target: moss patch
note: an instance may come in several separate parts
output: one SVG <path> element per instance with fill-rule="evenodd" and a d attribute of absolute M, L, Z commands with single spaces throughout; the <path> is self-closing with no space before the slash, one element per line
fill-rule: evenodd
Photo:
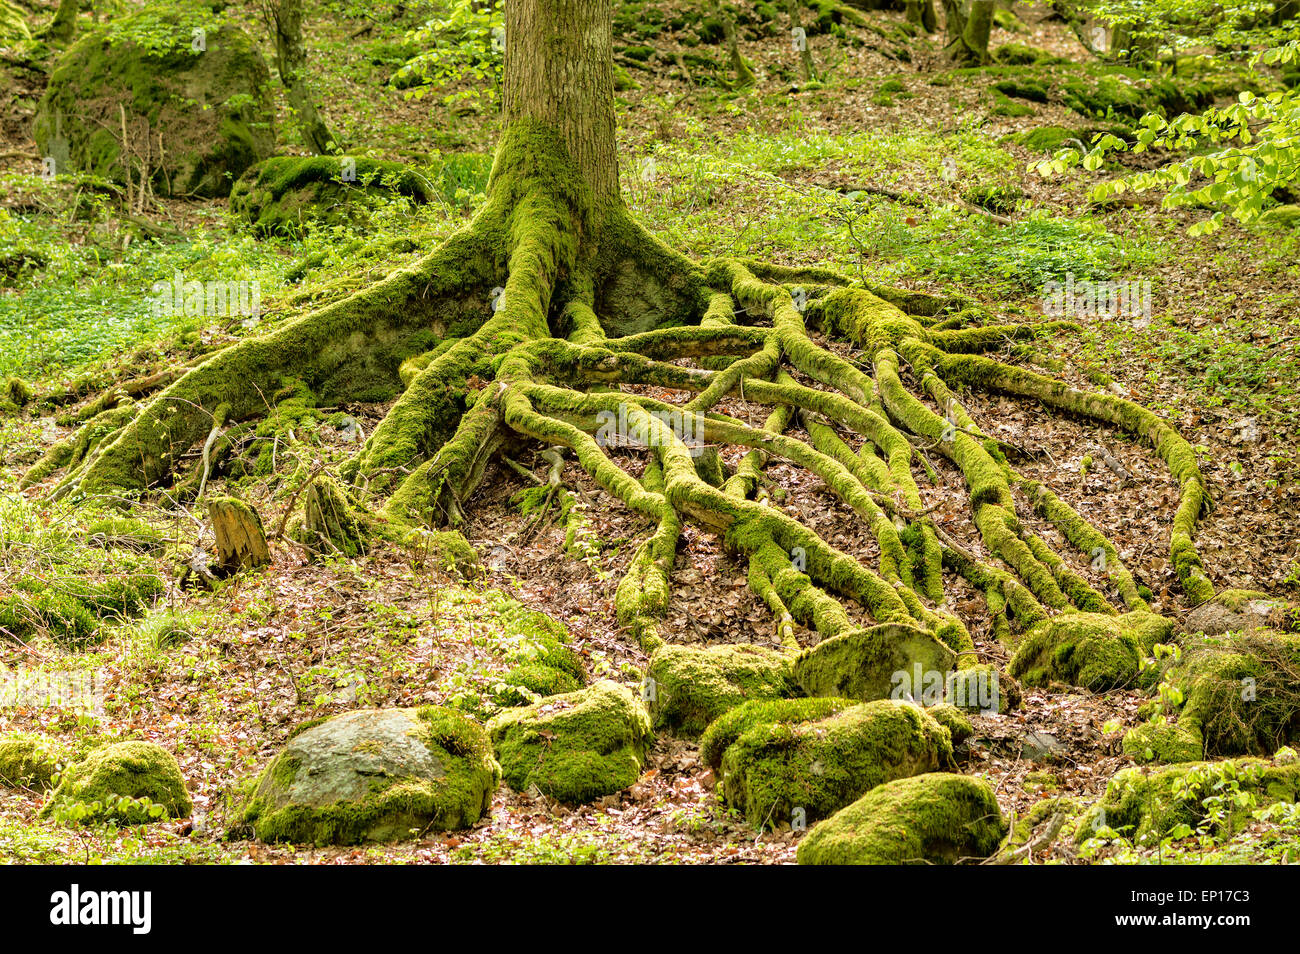
<path fill-rule="evenodd" d="M 849 708 L 817 722 L 759 725 L 746 731 L 727 749 L 722 761 L 721 792 L 726 803 L 743 812 L 752 825 L 762 828 L 800 819 L 807 823 L 827 817 L 881 783 L 952 766 L 952 745 L 949 731 L 917 705 L 881 699 Z"/>
<path fill-rule="evenodd" d="M 995 852 L 1007 829 L 991 787 L 984 780 L 946 773 L 930 773 L 883 783 L 817 826 L 800 842 L 796 858 L 800 864 L 852 864 L 875 865 L 914 864 L 952 864 L 985 858 Z"/>
<path fill-rule="evenodd" d="M 753 645 L 722 645 L 703 648 L 665 645 L 652 654 L 647 670 L 645 694 L 656 730 L 664 729 L 679 737 L 696 738 L 716 719 L 732 708 L 754 699 L 775 699 L 795 695 L 788 657 L 776 651 Z"/>
<path fill-rule="evenodd" d="M 573 805 L 619 791 L 633 784 L 639 776 L 652 735 L 650 720 L 643 705 L 627 688 L 604 679 L 583 690 L 550 697 L 542 703 L 502 712 L 487 724 L 507 784 L 519 792 L 535 785 L 544 795 Z"/>

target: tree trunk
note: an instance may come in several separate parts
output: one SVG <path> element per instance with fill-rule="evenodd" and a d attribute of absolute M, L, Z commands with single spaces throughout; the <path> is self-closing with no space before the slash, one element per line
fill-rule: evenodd
<path fill-rule="evenodd" d="M 80 7 L 80 0 L 60 0 L 56 15 L 47 30 L 46 36 L 51 42 L 63 45 L 69 44 L 75 36 L 76 30 L 76 22 Z"/>
<path fill-rule="evenodd" d="M 964 4 L 959 0 L 944 0 L 946 19 L 945 29 L 946 37 L 945 54 L 955 63 L 968 66 L 979 66 L 987 64 L 990 59 L 988 48 L 994 5 L 993 0 L 967 0 Z"/>
<path fill-rule="evenodd" d="M 511 0 L 507 3 L 504 66 L 504 112 L 508 125 L 521 120 L 539 121 L 557 132 L 599 206 L 617 200 L 620 194 L 615 142 L 612 23 L 610 0 Z"/>
<path fill-rule="evenodd" d="M 275 44 L 277 68 L 294 117 L 306 146 L 315 154 L 322 155 L 337 151 L 337 145 L 317 110 L 306 77 L 306 50 L 302 35 L 302 0 L 265 0 L 263 7 L 263 13 Z"/>

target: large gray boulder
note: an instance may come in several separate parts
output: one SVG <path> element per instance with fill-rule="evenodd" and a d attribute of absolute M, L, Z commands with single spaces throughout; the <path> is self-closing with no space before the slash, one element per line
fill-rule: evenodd
<path fill-rule="evenodd" d="M 377 709 L 353 711 L 307 727 L 296 734 L 253 784 L 240 810 L 241 819 L 262 841 L 287 841 L 322 845 L 401 840 L 423 832 L 469 828 L 487 811 L 501 776 L 485 730 L 469 718 L 452 710 L 432 706 L 415 709 Z"/>

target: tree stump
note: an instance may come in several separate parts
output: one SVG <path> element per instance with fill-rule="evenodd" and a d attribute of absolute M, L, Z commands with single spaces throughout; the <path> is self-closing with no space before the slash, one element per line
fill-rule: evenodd
<path fill-rule="evenodd" d="M 217 556 L 217 567 L 220 572 L 228 574 L 265 565 L 270 562 L 269 550 L 262 524 L 258 514 L 244 502 L 228 497 L 209 499 L 208 510 L 216 536 Z"/>

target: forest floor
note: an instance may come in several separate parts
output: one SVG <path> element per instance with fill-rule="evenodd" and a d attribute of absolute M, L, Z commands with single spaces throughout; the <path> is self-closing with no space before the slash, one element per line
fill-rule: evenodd
<path fill-rule="evenodd" d="M 683 2 L 620 4 L 616 59 L 632 82 L 618 93 L 623 182 L 629 207 L 667 242 L 698 258 L 731 253 L 793 264 L 831 263 L 877 282 L 975 298 L 1010 322 L 1041 317 L 1047 280 L 1150 282 L 1150 315 L 1084 318 L 1084 332 L 1002 354 L 1003 359 L 1047 368 L 1077 387 L 1110 389 L 1165 414 L 1196 448 L 1216 502 L 1198 537 L 1213 584 L 1300 598 L 1300 233 L 1234 225 L 1197 240 L 1184 231 L 1203 211 L 1162 211 L 1156 198 L 1104 209 L 1087 203 L 1088 173 L 1040 177 L 1022 134 L 1049 126 L 1075 130 L 1097 122 L 1060 103 L 1009 98 L 990 88 L 1011 71 L 947 69 L 938 37 L 900 36 L 901 14 L 869 14 L 870 27 L 808 38 L 823 81 L 801 88 L 787 33 L 742 32 L 742 49 L 760 77 L 752 90 L 727 90 L 726 51 L 664 24 L 699 19 Z M 157 497 L 136 510 L 155 530 L 168 591 L 158 610 L 186 620 L 187 640 L 160 640 L 146 618 L 106 627 L 102 642 L 72 653 L 40 636 L 26 645 L 0 639 L 0 661 L 10 674 L 93 677 L 103 696 L 97 711 L 3 704 L 0 730 L 36 730 L 81 748 L 103 739 L 145 738 L 176 753 L 196 804 L 192 819 L 119 830 L 65 827 L 37 820 L 42 794 L 0 789 L 0 861 L 790 863 L 799 832 L 756 832 L 722 805 L 694 744 L 659 736 L 643 778 L 625 792 L 576 809 L 501 787 L 488 817 L 470 831 L 359 849 L 296 848 L 225 839 L 232 790 L 259 770 L 298 724 L 360 706 L 455 705 L 482 718 L 506 667 L 500 593 L 564 622 L 590 674 L 637 684 L 646 656 L 614 621 L 613 590 L 647 527 L 568 462 L 563 477 L 586 503 L 587 533 L 569 555 L 560 526 L 530 527 L 509 500 L 525 481 L 500 466 L 469 505 L 465 533 L 484 561 L 480 577 L 457 580 L 404 549 L 315 562 L 286 539 L 274 544 L 272 565 L 208 592 L 180 588 L 172 567 L 208 540 L 201 509 Z M 469 220 L 483 181 L 442 205 L 387 209 L 365 226 L 318 231 L 299 239 L 259 240 L 228 228 L 223 202 L 162 200 L 150 217 L 178 232 L 173 241 L 140 240 L 105 196 L 41 178 L 36 160 L 7 159 L 0 175 L 0 377 L 21 376 L 40 394 L 101 387 L 188 356 L 196 347 L 246 333 L 237 322 L 157 318 L 146 307 L 147 290 L 179 269 L 188 277 L 259 279 L 264 292 L 260 331 L 401 266 Z M 314 82 L 327 120 L 355 154 L 419 162 L 489 153 L 499 127 L 492 90 L 463 81 L 415 98 L 383 84 L 410 53 L 402 37 L 419 10 L 391 23 L 356 19 L 332 9 L 307 24 Z M 1160 458 L 1117 430 L 1083 424 L 1010 399 L 971 397 L 970 413 L 999 438 L 1036 452 L 1024 468 L 1099 525 L 1154 594 L 1157 610 L 1181 618 L 1188 610 L 1166 554 L 1177 489 Z M 962 771 L 987 777 L 1009 815 L 1060 793 L 1095 798 L 1128 760 L 1118 743 L 1148 695 L 1139 691 L 1098 694 L 1060 688 L 1027 692 L 1019 711 L 975 718 L 976 735 L 960 752 Z M 68 426 L 75 404 L 0 421 L 0 597 L 35 565 L 42 541 L 88 541 L 97 516 L 16 487 L 22 473 Z M 747 588 L 744 569 L 709 535 L 685 530 L 665 630 L 676 643 L 777 642 L 769 612 Z M 357 404 L 301 423 L 279 452 L 279 472 L 242 480 L 237 488 L 272 528 L 295 500 L 282 478 L 292 464 L 338 463 L 357 450 L 349 416 L 368 434 L 387 408 Z M 768 471 L 783 505 L 836 545 L 869 560 L 875 543 L 852 513 L 808 473 L 777 464 Z M 1039 4 L 1019 6 L 1020 28 L 995 30 L 993 45 L 1024 43 L 1082 63 L 1089 58 L 1068 29 Z M 922 494 L 945 530 L 979 548 L 961 478 L 940 459 Z M 31 74 L 9 68 L 0 151 L 34 153 L 29 122 L 40 87 Z M 986 659 L 1005 663 L 978 592 L 951 578 L 948 592 Z M 761 410 L 734 399 L 719 409 L 761 425 Z M 1084 467 L 1100 445 L 1127 473 Z M 44 248 L 45 267 L 23 267 L 20 251 Z M 1027 520 L 1048 542 L 1061 542 L 1049 524 Z M 1039 860 L 1079 861 L 1069 845 Z M 393 252 L 392 239 L 411 236 L 410 252 Z M 1243 836 L 1267 844 L 1263 822 Z"/>

